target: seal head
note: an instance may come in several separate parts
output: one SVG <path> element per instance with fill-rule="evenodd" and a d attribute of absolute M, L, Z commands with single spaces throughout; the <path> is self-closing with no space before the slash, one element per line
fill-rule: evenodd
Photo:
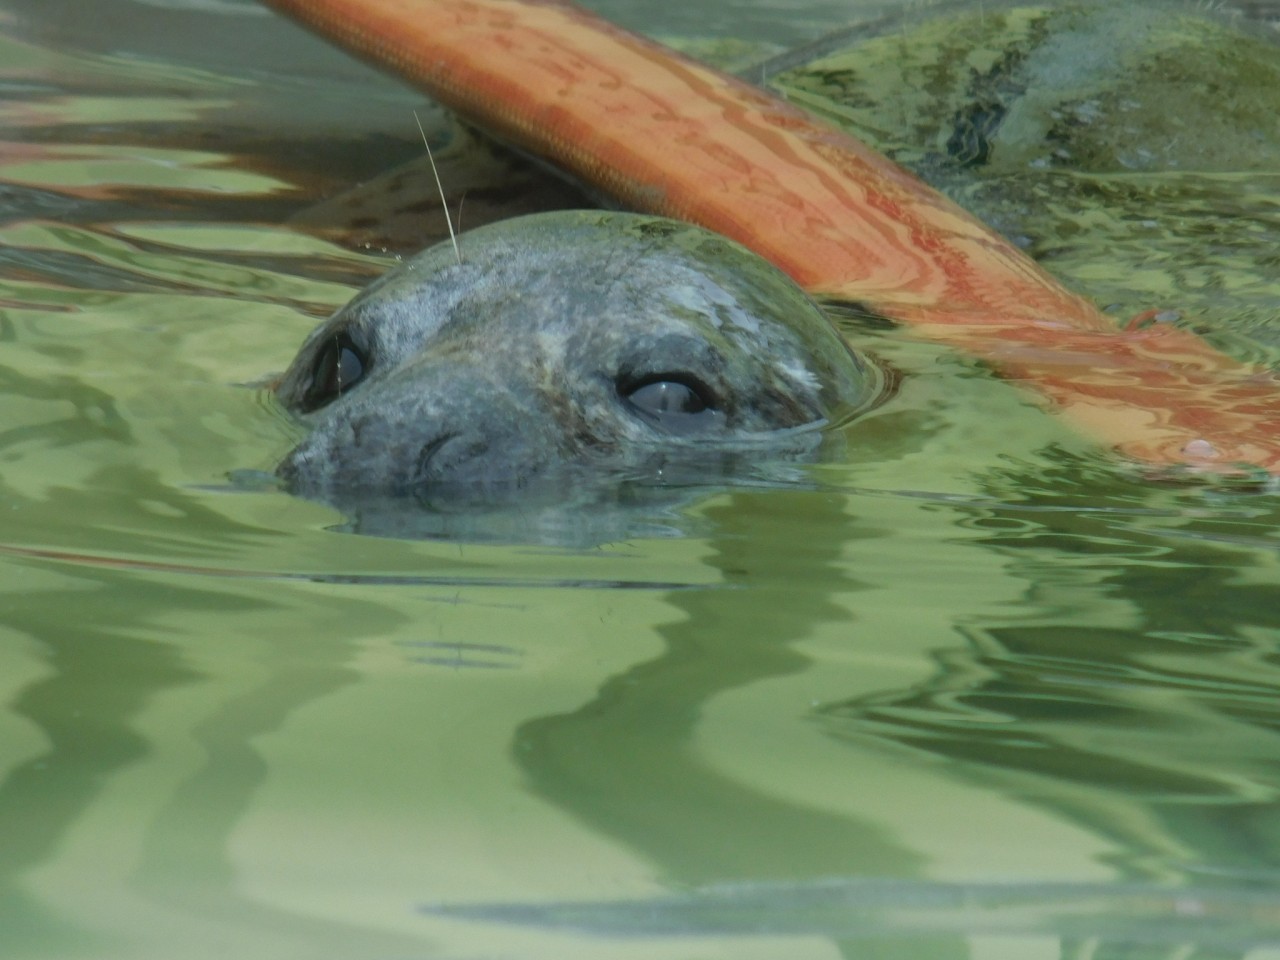
<path fill-rule="evenodd" d="M 277 387 L 278 399 L 307 422 L 310 432 L 276 470 L 295 493 L 332 502 L 362 495 L 488 500 L 539 487 L 562 492 L 585 477 L 720 477 L 759 457 L 810 458 L 817 452 L 825 425 L 846 419 L 874 401 L 883 384 L 875 369 L 852 353 L 817 305 L 785 275 L 742 247 L 710 231 L 663 218 L 596 211 L 568 211 L 502 221 L 460 236 L 460 260 L 448 242 L 429 249 L 378 280 L 311 334 Z"/>

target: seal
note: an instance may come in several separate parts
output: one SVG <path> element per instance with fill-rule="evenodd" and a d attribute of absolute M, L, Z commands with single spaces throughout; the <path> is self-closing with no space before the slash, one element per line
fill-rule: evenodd
<path fill-rule="evenodd" d="M 280 402 L 307 422 L 310 432 L 276 470 L 293 492 L 315 499 L 349 502 L 353 492 L 374 495 L 458 496 L 489 501 L 540 486 L 560 492 L 584 477 L 688 479 L 728 476 L 759 458 L 813 458 L 821 448 L 825 426 L 846 420 L 875 403 L 885 383 L 877 368 L 853 352 L 817 304 L 779 270 L 737 244 L 702 228 L 655 216 L 595 211 L 543 213 L 490 224 L 428 249 L 375 282 L 310 335 L 276 389 Z"/>

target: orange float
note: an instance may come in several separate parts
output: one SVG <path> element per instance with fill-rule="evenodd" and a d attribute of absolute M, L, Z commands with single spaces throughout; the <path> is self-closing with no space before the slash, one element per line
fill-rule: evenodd
<path fill-rule="evenodd" d="M 1190 332 L 1159 323 L 1123 330 L 958 206 L 853 137 L 828 126 L 770 94 L 559 0 L 262 0 L 351 52 L 402 78 L 501 140 L 540 157 L 632 209 L 685 219 L 728 235 L 779 266 L 814 295 L 850 301 L 987 362 L 1004 376 L 1036 390 L 1088 436 L 1143 464 L 1215 472 L 1280 471 L 1280 405 L 1274 373 L 1233 360 Z"/>

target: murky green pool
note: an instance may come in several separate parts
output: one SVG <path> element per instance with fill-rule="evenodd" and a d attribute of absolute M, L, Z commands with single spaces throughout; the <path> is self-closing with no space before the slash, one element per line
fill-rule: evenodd
<path fill-rule="evenodd" d="M 902 373 L 899 395 L 851 432 L 849 461 L 817 467 L 793 487 L 706 494 L 668 512 L 648 536 L 581 549 L 385 539 L 348 535 L 328 508 L 228 482 L 229 470 L 269 470 L 297 432 L 252 383 L 283 367 L 309 327 L 390 262 L 381 249 L 353 250 L 289 225 L 318 203 L 416 153 L 415 97 L 234 0 L 0 0 L 0 955 L 16 958 L 900 958 L 1280 958 L 1280 502 L 1272 493 L 1154 483 L 1109 460 L 1013 389 L 965 360 L 882 329 L 849 332 Z M 1215 321 L 1222 341 L 1269 355 L 1280 301 L 1280 194 L 1273 168 L 1237 174 L 1231 212 L 1255 247 L 1209 246 L 1204 283 L 1187 273 L 1186 244 L 1216 211 L 1200 192 L 1150 236 L 1143 283 L 1178 294 L 1178 309 Z M 706 11 L 630 5 L 620 12 L 640 26 L 798 43 L 848 21 L 857 10 L 813 2 L 789 8 L 745 2 Z M 1061 266 L 1110 296 L 1119 281 L 1112 249 L 1077 230 Z"/>

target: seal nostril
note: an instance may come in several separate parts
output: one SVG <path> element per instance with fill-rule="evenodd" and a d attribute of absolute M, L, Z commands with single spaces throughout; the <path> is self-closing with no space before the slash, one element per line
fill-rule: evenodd
<path fill-rule="evenodd" d="M 418 458 L 414 477 L 414 481 L 420 481 L 426 478 L 431 468 L 432 461 L 442 449 L 446 445 L 458 436 L 458 432 L 447 432 L 434 438 L 422 447 Z"/>

